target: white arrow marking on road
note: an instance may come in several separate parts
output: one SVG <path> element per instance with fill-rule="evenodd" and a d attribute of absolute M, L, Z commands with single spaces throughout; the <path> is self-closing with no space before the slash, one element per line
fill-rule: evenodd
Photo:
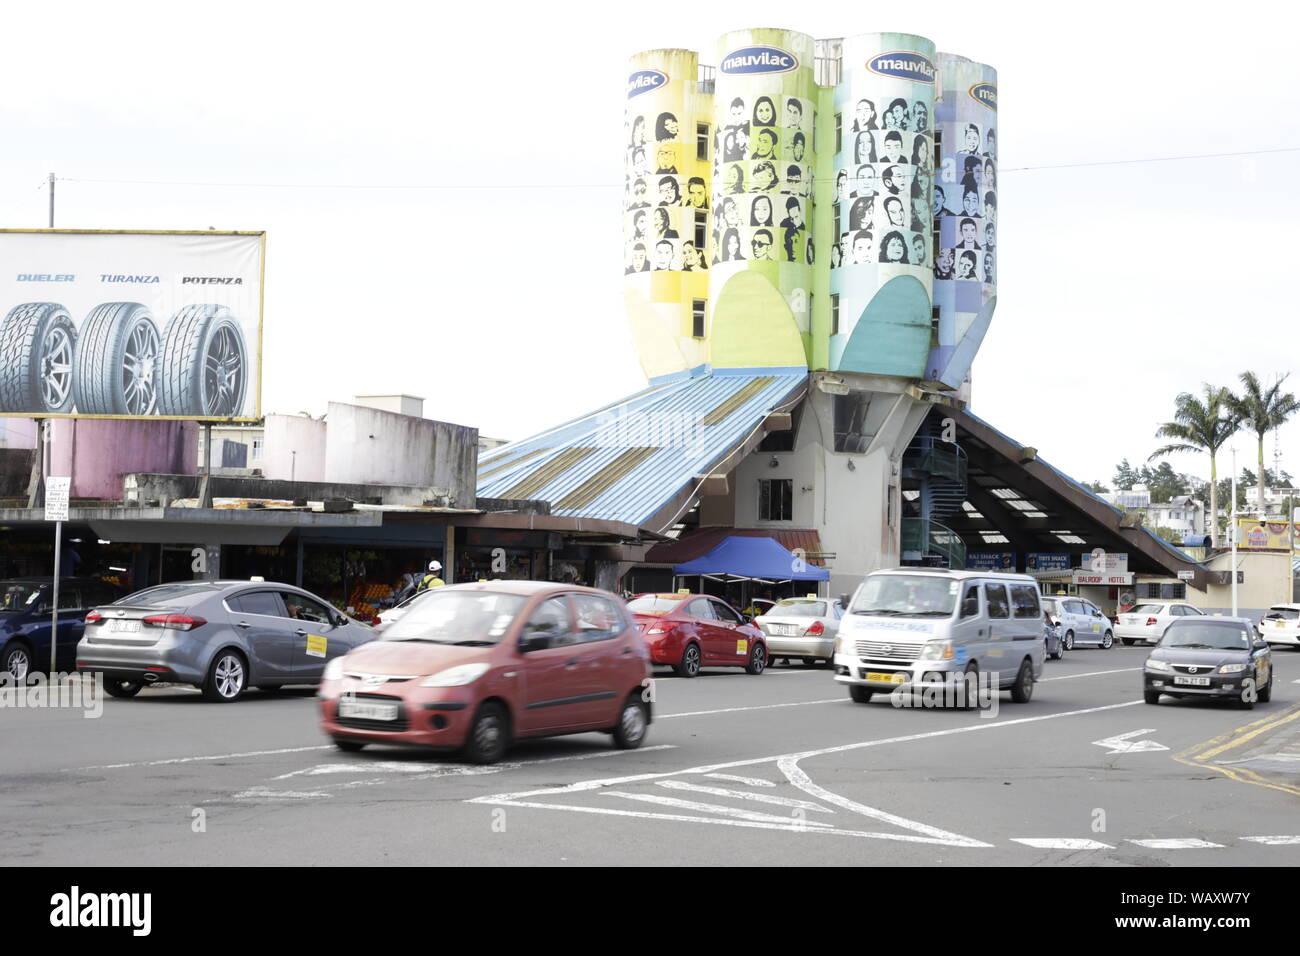
<path fill-rule="evenodd" d="M 1014 842 L 1020 843 L 1037 849 L 1056 849 L 1069 850 L 1092 849 L 1114 849 L 1113 846 L 1089 839 L 1073 838 L 1012 838 Z"/>
<path fill-rule="evenodd" d="M 657 782 L 658 786 L 670 789 L 685 790 L 707 794 L 712 796 L 752 801 L 823 813 L 834 813 L 831 809 L 806 801 L 760 793 L 692 784 L 684 781 L 668 780 Z"/>
<path fill-rule="evenodd" d="M 1110 754 L 1128 753 L 1150 751 L 1164 751 L 1170 748 L 1151 740 L 1130 741 L 1131 738 L 1154 732 L 1155 728 L 1147 728 L 1098 740 L 1091 742 L 1095 745 L 1108 748 Z"/>
<path fill-rule="evenodd" d="M 1281 835 L 1277 836 L 1249 836 L 1241 838 L 1247 841 L 1255 842 L 1266 845 L 1300 845 L 1300 835 Z"/>
<path fill-rule="evenodd" d="M 1184 849 L 1207 848 L 1222 848 L 1223 845 L 1202 840 L 1198 838 L 1184 838 L 1180 839 L 1161 839 L 1129 840 L 1128 842 L 1147 848 L 1156 849 Z"/>

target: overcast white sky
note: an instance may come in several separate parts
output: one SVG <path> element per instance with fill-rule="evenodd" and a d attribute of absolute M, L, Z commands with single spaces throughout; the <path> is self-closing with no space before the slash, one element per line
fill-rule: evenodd
<path fill-rule="evenodd" d="M 688 47 L 715 63 L 717 36 L 730 29 L 776 25 L 823 37 L 889 30 L 916 33 L 999 70 L 999 308 L 974 368 L 974 412 L 1080 480 L 1109 479 L 1119 458 L 1146 459 L 1177 392 L 1235 380 L 1248 367 L 1267 379 L 1300 366 L 1295 296 L 1300 221 L 1295 214 L 1300 152 L 1019 172 L 1021 168 L 1300 146 L 1300 71 L 1292 47 L 1299 17 L 1293 4 L 1096 2 L 1083 6 L 927 1 L 873 16 L 845 3 L 535 3 L 130 3 L 8 4 L 0 58 L 0 225 L 45 226 L 47 174 L 57 173 L 58 227 L 268 230 L 263 412 L 313 412 L 358 393 L 405 391 L 425 397 L 427 416 L 478 427 L 484 434 L 516 439 L 635 391 L 644 383 L 622 316 L 621 151 L 628 55 L 655 47 Z M 1300 420 L 1282 430 L 1284 467 L 1300 476 Z M 277 184 L 266 187 L 138 185 L 93 180 Z M 1178 456 L 1175 468 L 1209 477 L 1204 456 Z M 1254 436 L 1241 435 L 1238 459 L 1254 466 Z"/>

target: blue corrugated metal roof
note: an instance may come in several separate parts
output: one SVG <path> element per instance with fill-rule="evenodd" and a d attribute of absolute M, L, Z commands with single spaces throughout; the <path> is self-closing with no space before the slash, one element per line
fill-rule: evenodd
<path fill-rule="evenodd" d="M 552 514 L 605 519 L 640 525 L 651 518 L 689 484 L 750 437 L 771 412 L 787 407 L 806 387 L 806 368 L 700 370 L 674 381 L 661 381 L 627 398 L 526 439 L 492 449 L 479 458 L 479 497 L 515 497 L 508 492 L 529 480 L 545 482 L 529 491 L 528 497 L 552 502 Z M 584 487 L 589 497 L 595 488 L 595 497 L 577 507 L 561 508 L 556 504 Z M 642 461 L 630 456 L 621 461 L 627 473 L 605 470 L 630 449 L 650 449 Z M 575 449 L 591 449 L 575 461 Z"/>

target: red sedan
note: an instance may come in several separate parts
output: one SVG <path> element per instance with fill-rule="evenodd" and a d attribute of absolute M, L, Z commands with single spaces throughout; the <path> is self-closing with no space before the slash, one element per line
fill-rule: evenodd
<path fill-rule="evenodd" d="M 744 667 L 748 674 L 762 674 L 768 660 L 766 643 L 761 631 L 725 602 L 710 595 L 670 593 L 649 593 L 635 596 L 628 604 L 642 633 L 653 663 L 671 665 L 680 677 L 696 677 L 701 667 L 719 666 Z"/>

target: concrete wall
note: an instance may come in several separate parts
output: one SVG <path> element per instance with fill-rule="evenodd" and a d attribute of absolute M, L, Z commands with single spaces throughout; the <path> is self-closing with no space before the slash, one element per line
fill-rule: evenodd
<path fill-rule="evenodd" d="M 35 450 L 20 448 L 0 448 L 0 497 L 26 497 Z"/>
<path fill-rule="evenodd" d="M 442 491 L 454 507 L 473 507 L 477 461 L 477 429 L 402 415 L 377 409 L 330 402 L 327 416 L 328 430 L 325 459 L 325 481 L 335 483 L 431 486 Z"/>
<path fill-rule="evenodd" d="M 124 475 L 136 472 L 162 472 L 179 475 L 197 474 L 196 459 L 199 427 L 194 421 L 146 420 L 53 419 L 50 454 L 50 475 L 73 477 L 71 495 L 75 498 L 118 500 L 122 493 Z"/>
<path fill-rule="evenodd" d="M 266 416 L 262 468 L 264 476 L 274 479 L 319 482 L 325 480 L 326 439 L 327 429 L 326 422 L 303 416 L 274 414 Z"/>
<path fill-rule="evenodd" d="M 446 505 L 438 490 L 427 486 L 382 486 L 277 480 L 266 478 L 214 474 L 210 485 L 213 498 L 243 498 L 285 500 L 301 498 L 311 501 L 343 499 L 361 503 L 417 506 L 429 503 Z M 163 506 L 176 499 L 197 497 L 201 479 L 197 476 L 182 476 L 166 474 L 134 474 L 127 477 L 120 491 L 128 504 L 142 506 L 154 501 Z"/>
<path fill-rule="evenodd" d="M 1236 568 L 1243 572 L 1243 581 L 1238 586 L 1238 615 L 1257 619 L 1273 604 L 1292 602 L 1293 573 L 1291 556 L 1283 552 L 1256 552 L 1238 551 Z M 1186 602 L 1211 614 L 1230 614 L 1232 602 L 1231 583 L 1222 585 L 1210 584 L 1204 593 L 1188 586 Z M 1232 557 L 1229 551 L 1210 559 L 1206 564 L 1213 571 L 1228 571 L 1232 566 Z"/>
<path fill-rule="evenodd" d="M 38 425 L 34 419 L 22 418 L 7 418 L 0 418 L 0 448 L 21 449 L 34 449 L 36 445 Z"/>
<path fill-rule="evenodd" d="M 374 408 L 399 414 L 419 418 L 423 418 L 423 407 L 424 399 L 420 397 L 402 394 L 393 394 L 389 395 L 354 395 L 355 403 L 360 406 Z"/>

